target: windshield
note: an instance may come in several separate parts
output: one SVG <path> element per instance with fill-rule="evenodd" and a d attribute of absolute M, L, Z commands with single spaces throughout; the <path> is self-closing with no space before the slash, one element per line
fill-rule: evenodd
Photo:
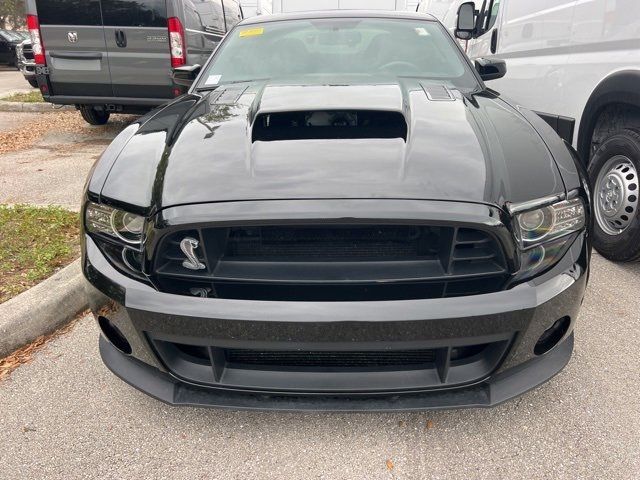
<path fill-rule="evenodd" d="M 7 30 L 3 30 L 0 34 L 6 39 L 10 41 L 22 41 L 22 39 L 19 34 Z"/>
<path fill-rule="evenodd" d="M 419 20 L 367 18 L 341 18 L 280 21 L 238 27 L 230 32 L 201 77 L 198 88 L 210 88 L 220 84 L 265 79 L 275 80 L 296 78 L 300 80 L 337 82 L 342 77 L 372 79 L 392 76 L 434 79 L 461 89 L 474 89 L 478 87 L 477 81 L 447 32 L 439 23 Z"/>

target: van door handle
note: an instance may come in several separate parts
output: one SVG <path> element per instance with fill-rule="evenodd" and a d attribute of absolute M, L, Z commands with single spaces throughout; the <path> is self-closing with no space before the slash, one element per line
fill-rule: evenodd
<path fill-rule="evenodd" d="M 497 28 L 493 30 L 491 38 L 491 46 L 490 46 L 492 55 L 493 54 L 495 54 L 497 49 L 498 32 Z"/>
<path fill-rule="evenodd" d="M 127 41 L 125 33 L 123 30 L 117 30 L 116 29 L 115 34 L 116 45 L 121 48 L 125 48 L 127 45 Z"/>

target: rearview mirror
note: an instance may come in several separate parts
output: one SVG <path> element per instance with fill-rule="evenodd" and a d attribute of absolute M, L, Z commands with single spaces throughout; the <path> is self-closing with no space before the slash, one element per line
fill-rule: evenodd
<path fill-rule="evenodd" d="M 495 58 L 480 58 L 475 60 L 475 67 L 483 81 L 498 79 L 504 77 L 507 71 L 506 63 L 504 60 Z"/>
<path fill-rule="evenodd" d="M 173 83 L 177 85 L 190 87 L 200 73 L 201 68 L 202 67 L 198 64 L 190 66 L 183 66 L 174 68 L 172 72 L 172 77 Z"/>
<path fill-rule="evenodd" d="M 458 10 L 457 23 L 455 31 L 455 36 L 460 39 L 465 40 L 472 39 L 475 32 L 476 14 L 474 2 L 467 2 L 462 4 L 461 4 Z"/>

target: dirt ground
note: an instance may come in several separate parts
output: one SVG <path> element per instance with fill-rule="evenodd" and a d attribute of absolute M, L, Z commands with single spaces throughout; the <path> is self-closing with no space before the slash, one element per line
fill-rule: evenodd
<path fill-rule="evenodd" d="M 93 164 L 113 138 L 135 118 L 131 116 L 114 116 L 107 125 L 97 127 L 86 124 L 77 112 L 54 112 L 48 113 L 26 113 L 0 112 L 0 203 L 10 204 L 19 203 L 28 203 L 38 205 L 59 205 L 74 210 L 79 210 L 82 190 L 86 177 Z"/>

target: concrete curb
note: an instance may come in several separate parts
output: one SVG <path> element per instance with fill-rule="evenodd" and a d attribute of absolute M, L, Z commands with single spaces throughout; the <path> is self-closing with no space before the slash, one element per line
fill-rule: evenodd
<path fill-rule="evenodd" d="M 75 110 L 75 107 L 70 105 L 56 106 L 52 104 L 43 102 L 32 103 L 20 102 L 11 102 L 0 100 L 0 112 L 42 112 L 65 111 L 70 111 Z"/>
<path fill-rule="evenodd" d="M 0 305 L 0 359 L 40 336 L 52 332 L 72 319 L 79 313 L 89 308 L 89 304 L 84 285 L 84 279 L 81 272 L 80 258 L 46 280 L 17 296 Z"/>

